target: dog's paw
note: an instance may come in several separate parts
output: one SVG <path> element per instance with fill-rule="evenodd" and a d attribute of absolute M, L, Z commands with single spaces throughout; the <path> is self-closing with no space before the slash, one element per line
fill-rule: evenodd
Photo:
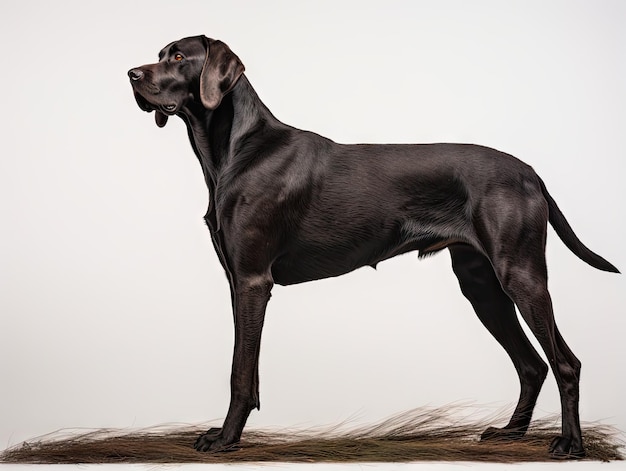
<path fill-rule="evenodd" d="M 237 446 L 238 440 L 229 440 L 223 437 L 222 428 L 210 428 L 207 432 L 200 435 L 195 442 L 194 447 L 197 451 L 204 452 L 218 452 L 235 451 L 240 448 Z"/>
<path fill-rule="evenodd" d="M 481 435 L 481 441 L 490 440 L 514 440 L 524 437 L 525 431 L 518 428 L 505 428 L 488 427 Z"/>
<path fill-rule="evenodd" d="M 574 443 L 571 438 L 559 436 L 553 439 L 549 447 L 549 453 L 551 458 L 556 459 L 563 460 L 580 459 L 585 457 L 586 453 L 581 443 Z"/>

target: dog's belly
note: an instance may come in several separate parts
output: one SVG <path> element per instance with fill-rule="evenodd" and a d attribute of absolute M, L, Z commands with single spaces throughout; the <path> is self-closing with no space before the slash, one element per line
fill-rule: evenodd
<path fill-rule="evenodd" d="M 398 240 L 393 243 L 373 243 L 356 246 L 350 250 L 346 250 L 345 246 L 324 247 L 311 245 L 295 247 L 278 257 L 272 265 L 272 275 L 275 283 L 282 285 L 289 285 L 343 275 L 361 267 L 368 266 L 374 267 L 380 262 L 400 254 L 412 251 L 420 251 L 421 255 L 443 249 L 448 245 L 448 240 L 440 237 L 426 236 L 410 240 Z"/>

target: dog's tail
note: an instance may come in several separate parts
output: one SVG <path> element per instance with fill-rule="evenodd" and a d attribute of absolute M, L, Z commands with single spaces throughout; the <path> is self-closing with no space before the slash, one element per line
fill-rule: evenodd
<path fill-rule="evenodd" d="M 557 234 L 568 248 L 583 261 L 600 270 L 617 273 L 620 273 L 616 267 L 602 257 L 592 251 L 583 244 L 576 235 L 563 214 L 554 200 L 548 192 L 543 181 L 540 180 L 542 192 L 549 206 L 549 221 Z"/>

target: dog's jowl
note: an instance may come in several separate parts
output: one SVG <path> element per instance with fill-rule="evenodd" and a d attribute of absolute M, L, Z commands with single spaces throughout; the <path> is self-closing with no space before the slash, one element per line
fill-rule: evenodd
<path fill-rule="evenodd" d="M 154 113 L 158 127 L 166 125 L 169 115 L 183 118 L 194 151 L 202 167 L 211 200 L 205 217 L 216 251 L 230 284 L 235 323 L 235 342 L 232 369 L 230 406 L 222 428 L 208 431 L 197 439 L 195 446 L 199 451 L 221 450 L 238 442 L 251 410 L 259 407 L 258 361 L 265 311 L 273 284 L 286 285 L 340 275 L 409 251 L 418 251 L 420 256 L 448 249 L 460 287 L 484 325 L 508 353 L 520 378 L 521 392 L 514 412 L 506 427 L 486 429 L 481 438 L 515 439 L 525 434 L 548 367 L 526 337 L 517 319 L 515 305 L 539 342 L 556 379 L 562 402 L 562 434 L 551 443 L 549 451 L 554 458 L 576 458 L 584 456 L 578 412 L 580 363 L 557 330 L 547 285 L 545 249 L 548 222 L 572 253 L 596 269 L 615 272 L 619 270 L 582 244 L 533 169 L 514 157 L 486 147 L 462 144 L 396 145 L 342 145 L 313 133 L 299 130 L 279 122 L 261 101 L 244 74 L 243 62 L 222 42 L 199 35 L 173 42 L 160 51 L 159 62 L 131 69 L 128 73 L 139 108 Z"/>

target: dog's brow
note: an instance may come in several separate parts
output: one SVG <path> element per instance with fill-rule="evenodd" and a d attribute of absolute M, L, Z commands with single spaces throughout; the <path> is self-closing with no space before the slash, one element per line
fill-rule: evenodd
<path fill-rule="evenodd" d="M 171 45 L 168 45 L 159 52 L 159 60 L 163 60 L 168 54 L 171 50 Z"/>
<path fill-rule="evenodd" d="M 166 46 L 160 51 L 158 56 L 160 61 L 161 60 L 172 50 L 172 49 L 175 43 L 173 42 Z"/>

